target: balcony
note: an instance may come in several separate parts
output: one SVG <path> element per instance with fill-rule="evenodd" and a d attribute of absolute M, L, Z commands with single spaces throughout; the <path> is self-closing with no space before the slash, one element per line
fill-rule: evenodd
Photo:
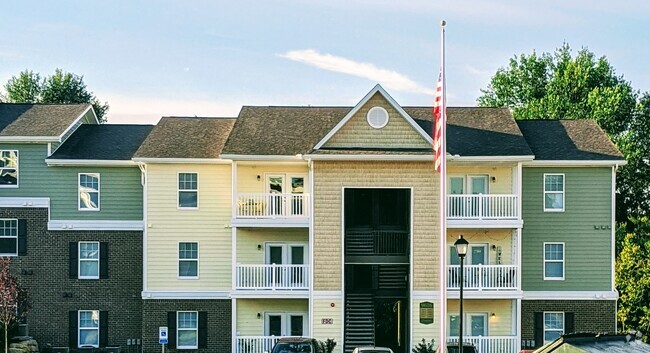
<path fill-rule="evenodd" d="M 237 197 L 234 213 L 233 225 L 238 226 L 284 226 L 288 227 L 309 225 L 309 194 L 291 194 L 269 193 L 240 193 Z"/>
<path fill-rule="evenodd" d="M 464 291 L 516 291 L 518 288 L 517 276 L 518 266 L 514 265 L 465 265 L 463 268 L 463 287 Z M 460 265 L 450 265 L 448 268 L 448 275 L 447 286 L 448 290 L 459 290 Z"/>
<path fill-rule="evenodd" d="M 270 352 L 278 339 L 283 337 L 275 336 L 236 336 L 236 353 L 259 353 Z"/>
<path fill-rule="evenodd" d="M 518 341 L 516 336 L 463 336 L 463 342 L 470 343 L 476 346 L 478 353 L 517 353 L 519 348 Z M 447 342 L 448 342 L 448 346 L 452 344 L 458 344 L 458 337 L 448 337 Z"/>
<path fill-rule="evenodd" d="M 456 194 L 447 196 L 447 218 L 449 227 L 518 227 L 522 224 L 518 210 L 518 196 L 513 194 Z"/>
<path fill-rule="evenodd" d="M 283 265 L 271 264 L 269 265 L 236 265 L 236 278 L 235 289 L 239 291 L 268 291 L 272 292 L 291 291 L 308 291 L 309 287 L 309 265 Z"/>

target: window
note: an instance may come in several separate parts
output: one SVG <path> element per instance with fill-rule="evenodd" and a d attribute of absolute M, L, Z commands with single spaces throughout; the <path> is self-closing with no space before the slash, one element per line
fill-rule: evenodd
<path fill-rule="evenodd" d="M 198 278 L 198 243 L 194 242 L 180 242 L 179 245 L 179 277 L 184 278 Z"/>
<path fill-rule="evenodd" d="M 198 349 L 198 312 L 194 311 L 179 311 L 177 314 L 177 349 Z"/>
<path fill-rule="evenodd" d="M 18 219 L 0 219 L 0 255 L 5 256 L 14 256 L 18 255 Z"/>
<path fill-rule="evenodd" d="M 78 179 L 78 187 L 79 211 L 100 211 L 100 175 L 96 173 L 80 173 Z"/>
<path fill-rule="evenodd" d="M 564 243 L 544 243 L 544 280 L 564 280 Z"/>
<path fill-rule="evenodd" d="M 99 279 L 99 267 L 100 254 L 99 250 L 100 246 L 99 242 L 79 242 L 79 279 Z"/>
<path fill-rule="evenodd" d="M 95 310 L 83 310 L 78 313 L 79 322 L 78 329 L 78 343 L 79 347 L 91 346 L 94 347 L 99 347 L 99 324 L 100 320 L 99 315 L 99 311 Z"/>
<path fill-rule="evenodd" d="M 198 173 L 178 173 L 178 208 L 198 208 Z"/>
<path fill-rule="evenodd" d="M 554 211 L 559 212 L 564 211 L 564 174 L 544 174 L 544 211 Z"/>
<path fill-rule="evenodd" d="M 564 326 L 564 312 L 544 312 L 544 343 L 547 343 L 556 339 L 563 335 L 565 327 Z"/>
<path fill-rule="evenodd" d="M 388 124 L 389 118 L 388 112 L 384 108 L 377 106 L 370 108 L 367 114 L 367 121 L 370 126 L 376 129 L 379 129 L 384 127 Z"/>
<path fill-rule="evenodd" d="M 0 187 L 18 187 L 18 150 L 0 150 Z"/>

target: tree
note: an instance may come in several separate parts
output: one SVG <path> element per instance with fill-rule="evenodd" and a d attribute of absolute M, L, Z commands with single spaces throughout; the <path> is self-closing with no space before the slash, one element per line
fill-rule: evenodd
<path fill-rule="evenodd" d="M 21 287 L 17 280 L 10 272 L 10 258 L 2 257 L 0 260 L 0 322 L 4 327 L 4 352 L 8 352 L 8 331 L 10 326 L 21 318 L 25 316 L 31 307 L 26 290 Z"/>
<path fill-rule="evenodd" d="M 14 103 L 39 103 L 70 104 L 89 103 L 93 105 L 93 108 L 100 122 L 105 122 L 105 116 L 108 111 L 109 106 L 106 102 L 102 103 L 96 98 L 93 92 L 89 92 L 82 76 L 56 69 L 54 74 L 45 78 L 41 78 L 39 74 L 32 71 L 26 70 L 8 80 L 4 87 L 6 91 L 6 101 Z"/>
<path fill-rule="evenodd" d="M 650 135 L 648 131 L 650 115 L 650 97 L 647 93 L 637 105 L 639 93 L 633 89 L 630 83 L 617 74 L 605 57 L 596 58 L 594 54 L 583 47 L 574 57 L 568 44 L 564 44 L 553 54 L 547 53 L 516 56 L 510 60 L 507 68 L 499 68 L 487 87 L 481 90 L 482 94 L 477 100 L 480 106 L 494 106 L 511 108 L 516 119 L 568 119 L 587 118 L 594 119 L 616 144 L 626 157 L 629 164 L 621 168 L 617 176 L 617 220 L 633 226 L 633 222 L 628 221 L 629 217 L 639 219 L 650 214 L 650 201 L 647 196 L 650 183 L 650 176 L 647 158 Z"/>
<path fill-rule="evenodd" d="M 647 218 L 633 221 L 637 222 L 634 233 L 627 233 L 624 227 L 619 227 L 617 234 L 617 241 L 620 245 L 621 250 L 617 258 L 615 267 L 616 275 L 616 286 L 620 293 L 617 317 L 624 331 L 632 329 L 636 329 L 645 333 L 643 340 L 647 341 L 650 330 L 650 309 L 647 305 L 650 301 L 650 223 Z"/>

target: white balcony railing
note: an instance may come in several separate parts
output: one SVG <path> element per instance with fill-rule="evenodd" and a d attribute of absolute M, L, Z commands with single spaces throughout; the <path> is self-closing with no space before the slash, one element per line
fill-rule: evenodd
<path fill-rule="evenodd" d="M 447 195 L 447 215 L 448 219 L 481 220 L 510 220 L 519 218 L 518 212 L 517 195 L 503 194 L 483 194 L 459 195 Z"/>
<path fill-rule="evenodd" d="M 236 290 L 305 290 L 309 288 L 309 265 L 281 265 L 272 264 L 268 265 L 236 265 Z"/>
<path fill-rule="evenodd" d="M 241 218 L 277 218 L 306 217 L 309 215 L 309 209 L 308 194 L 291 194 L 269 193 L 240 193 L 237 198 L 236 217 Z"/>
<path fill-rule="evenodd" d="M 236 353 L 259 353 L 270 352 L 277 341 L 281 337 L 277 336 L 236 336 Z"/>
<path fill-rule="evenodd" d="M 464 290 L 488 291 L 511 290 L 515 290 L 518 288 L 517 277 L 518 266 L 514 265 L 463 265 L 463 286 Z M 450 265 L 448 268 L 448 289 L 459 289 L 460 265 Z"/>
<path fill-rule="evenodd" d="M 463 336 L 463 342 L 464 342 L 473 344 L 477 349 L 478 353 L 517 353 L 519 350 L 519 344 L 516 336 Z M 448 344 L 458 344 L 458 337 L 448 337 Z"/>

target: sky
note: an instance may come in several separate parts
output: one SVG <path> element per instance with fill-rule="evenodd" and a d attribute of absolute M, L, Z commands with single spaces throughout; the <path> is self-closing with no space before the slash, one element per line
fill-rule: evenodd
<path fill-rule="evenodd" d="M 0 85 L 27 68 L 47 77 L 57 68 L 83 76 L 88 88 L 101 100 L 109 103 L 108 123 L 157 123 L 161 116 L 198 116 L 235 117 L 243 105 L 353 106 L 379 82 L 401 106 L 431 106 L 441 59 L 440 20 L 446 20 L 445 56 L 448 106 L 473 106 L 494 73 L 516 55 L 551 52 L 566 42 L 576 51 L 584 46 L 598 57 L 605 56 L 615 69 L 640 92 L 650 91 L 650 2 L 643 0 L 517 0 L 223 0 L 113 0 L 109 1 L 69 0 L 46 1 L 20 0 L 0 0 Z"/>

